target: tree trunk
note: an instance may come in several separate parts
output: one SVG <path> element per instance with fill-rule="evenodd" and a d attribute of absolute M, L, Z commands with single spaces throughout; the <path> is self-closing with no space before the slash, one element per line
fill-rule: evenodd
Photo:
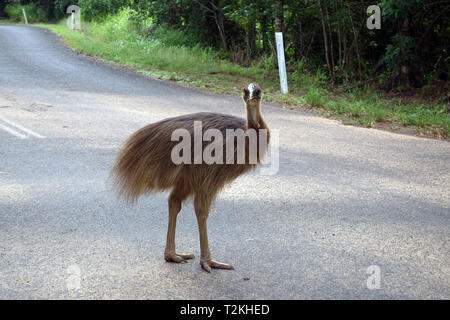
<path fill-rule="evenodd" d="M 274 20 L 275 28 L 275 32 L 283 32 L 284 26 L 284 18 L 283 5 L 283 1 L 275 1 L 275 22 Z M 274 46 L 273 50 L 274 50 L 273 56 L 275 57 L 274 62 L 277 69 L 278 67 L 278 61 L 276 48 Z"/>
<path fill-rule="evenodd" d="M 253 59 L 256 55 L 257 54 L 256 49 L 256 19 L 253 17 L 249 19 L 248 28 L 248 33 L 247 37 L 248 45 L 248 55 L 250 59 Z"/>
<path fill-rule="evenodd" d="M 326 1 L 325 2 L 325 6 L 326 18 L 329 32 L 330 48 L 331 64 L 333 72 L 333 77 L 334 75 L 335 68 L 334 55 L 333 40 L 332 31 L 330 23 L 330 20 L 328 11 L 328 7 Z"/>
<path fill-rule="evenodd" d="M 209 16 L 213 18 L 217 27 L 220 39 L 221 39 L 224 50 L 227 51 L 228 47 L 227 42 L 224 25 L 224 15 L 222 10 L 217 0 L 210 0 L 206 3 L 201 2 L 203 1 L 195 0 L 196 3 L 200 6 L 207 12 L 209 12 Z"/>
<path fill-rule="evenodd" d="M 328 41 L 323 12 L 320 0 L 317 0 L 318 5 L 321 17 L 322 27 L 324 43 L 325 53 L 326 61 L 330 76 L 331 79 L 333 83 L 335 82 L 334 75 L 332 67 L 330 63 L 329 54 Z"/>
<path fill-rule="evenodd" d="M 260 25 L 261 23 L 262 42 L 262 50 L 264 54 L 268 51 L 269 47 L 267 31 L 267 17 L 264 11 L 264 9 L 261 13 L 261 20 Z"/>
<path fill-rule="evenodd" d="M 341 31 L 341 22 L 338 18 L 338 57 L 339 61 L 338 62 L 338 66 L 339 76 L 342 77 L 342 50 Z M 338 12 L 338 10 L 337 1 L 335 1 L 335 8 L 337 14 Z"/>
<path fill-rule="evenodd" d="M 354 44 L 358 62 L 359 80 L 363 79 L 362 78 L 362 67 L 360 53 L 358 39 L 358 33 L 357 33 L 353 22 L 352 13 L 348 4 L 347 2 L 347 7 L 350 20 L 354 36 Z"/>
<path fill-rule="evenodd" d="M 169 15 L 169 25 L 174 26 L 178 26 L 180 22 L 179 10 L 176 3 L 172 3 L 170 4 Z"/>
<path fill-rule="evenodd" d="M 411 79 L 410 74 L 411 74 L 411 70 L 410 66 L 408 62 L 404 63 L 401 63 L 400 70 L 400 79 L 399 79 L 401 84 L 407 87 L 410 87 L 411 83 Z M 402 27 L 401 32 L 404 37 L 407 37 L 409 34 L 409 21 L 407 16 L 403 21 L 402 23 Z M 400 55 L 403 56 L 405 55 L 405 52 L 401 52 Z"/>
<path fill-rule="evenodd" d="M 283 1 L 275 1 L 275 13 L 276 11 L 275 20 L 275 32 L 283 32 L 284 26 L 284 20 L 283 5 Z"/>
<path fill-rule="evenodd" d="M 228 49 L 227 41 L 225 32 L 224 21 L 224 16 L 223 12 L 220 7 L 214 3 L 214 0 L 212 0 L 211 2 L 210 0 L 211 7 L 211 11 L 213 11 L 214 20 L 215 20 L 219 33 L 220 39 L 221 37 L 223 47 L 226 52 Z"/>

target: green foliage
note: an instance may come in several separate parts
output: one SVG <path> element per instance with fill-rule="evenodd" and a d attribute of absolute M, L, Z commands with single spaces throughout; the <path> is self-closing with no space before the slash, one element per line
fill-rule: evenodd
<path fill-rule="evenodd" d="M 263 68 L 266 72 L 270 71 L 274 69 L 275 61 L 274 63 L 275 59 L 273 55 L 274 54 L 269 54 L 271 55 L 264 55 L 262 58 Z"/>
<path fill-rule="evenodd" d="M 228 62 L 216 59 L 216 54 L 211 49 L 198 46 L 185 46 L 177 42 L 178 36 L 169 35 L 171 31 L 157 31 L 154 37 L 149 38 L 132 29 L 132 23 L 129 18 L 132 14 L 131 9 L 124 9 L 114 15 L 106 16 L 102 22 L 85 23 L 83 32 L 88 36 L 84 37 L 81 33 L 72 32 L 63 27 L 64 33 L 70 44 L 78 50 L 113 61 L 124 63 L 143 70 L 160 70 L 166 72 L 181 72 L 185 74 L 199 74 L 213 72 L 231 72 L 243 73 L 248 72 Z M 156 35 L 163 35 L 162 39 L 157 38 Z M 61 32 L 59 28 L 55 31 Z"/>
<path fill-rule="evenodd" d="M 130 32 L 129 27 L 129 8 L 119 12 L 115 15 L 110 15 L 106 16 L 102 22 L 94 22 L 90 30 L 93 36 L 101 38 L 108 41 L 135 41 L 138 36 L 135 32 Z"/>
<path fill-rule="evenodd" d="M 423 1 L 419 0 L 412 1 L 410 0 L 382 0 L 379 4 L 382 11 L 384 17 L 392 20 L 405 18 L 410 12 L 410 11 L 414 9 L 415 5 L 419 4 Z"/>
<path fill-rule="evenodd" d="M 309 104 L 314 107 L 323 106 L 325 103 L 324 95 L 324 91 L 320 89 L 316 88 L 310 88 L 307 92 L 305 96 L 305 101 Z"/>
<path fill-rule="evenodd" d="M 130 0 L 79 0 L 79 5 L 81 9 L 82 16 L 85 20 L 89 21 L 100 20 L 104 20 L 107 15 L 112 15 L 114 14 L 124 7 L 130 4 Z"/>
<path fill-rule="evenodd" d="M 194 33 L 190 34 L 178 29 L 174 29 L 167 26 L 158 26 L 151 28 L 151 32 L 146 33 L 152 39 L 157 39 L 167 46 L 184 47 L 190 47 L 201 46 L 202 41 L 198 35 Z"/>
<path fill-rule="evenodd" d="M 381 94 L 374 93 L 373 86 L 410 90 L 412 86 L 423 87 L 425 92 L 439 91 L 438 83 L 449 80 L 450 61 L 447 50 L 450 46 L 450 34 L 446 18 L 450 12 L 450 4 L 417 0 L 382 0 L 378 2 L 382 10 L 382 30 L 368 30 L 365 25 L 367 2 L 350 0 L 335 1 L 327 0 L 315 0 L 283 1 L 282 10 L 269 0 L 166 0 L 79 0 L 85 22 L 81 33 L 60 30 L 68 41 L 79 50 L 106 59 L 127 64 L 159 78 L 188 82 L 200 87 L 206 83 L 211 90 L 233 92 L 247 81 L 256 81 L 266 89 L 266 99 L 291 105 L 306 104 L 365 127 L 387 122 L 400 124 L 448 135 L 449 118 L 447 109 L 448 99 L 447 94 L 440 94 L 437 107 L 421 104 L 393 104 Z M 287 65 L 290 94 L 280 95 L 274 40 L 275 18 L 283 20 L 283 34 Z M 66 5 L 76 3 L 69 0 L 20 0 L 22 4 L 33 2 L 34 10 L 42 9 L 46 14 L 39 13 L 40 19 L 51 19 L 64 16 Z M 8 13 L 20 21 L 23 15 L 17 6 L 19 0 L 8 0 Z M 230 60 L 241 64 L 232 64 Z M 404 78 L 404 69 L 408 74 Z"/>
<path fill-rule="evenodd" d="M 168 0 L 164 1 L 154 0 L 143 0 L 141 1 L 133 1 L 131 7 L 133 11 L 131 19 L 132 19 L 138 30 L 151 37 L 154 31 L 159 26 L 165 29 L 177 29 L 182 31 L 191 38 L 203 46 L 208 46 L 215 45 L 218 38 L 214 37 L 217 27 L 211 17 L 211 13 L 207 9 L 207 3 L 203 0 L 196 1 L 188 0 Z M 189 46 L 194 46 L 194 43 L 190 43 Z"/>
<path fill-rule="evenodd" d="M 306 64 L 306 60 L 302 58 L 298 63 L 292 75 L 296 85 L 307 89 L 309 88 L 326 87 L 329 82 L 329 79 L 326 73 L 319 67 L 317 67 L 315 75 L 307 71 Z"/>
<path fill-rule="evenodd" d="M 304 75 L 305 59 L 301 59 L 298 63 L 293 73 L 293 77 L 296 84 L 300 86 L 305 83 L 304 79 Z"/>
<path fill-rule="evenodd" d="M 323 84 L 327 86 L 344 84 L 350 86 L 354 83 L 372 78 L 375 72 L 380 84 L 386 87 L 422 87 L 431 78 L 426 75 L 435 71 L 435 81 L 450 80 L 450 59 L 447 51 L 450 46 L 450 34 L 446 17 L 450 14 L 450 4 L 445 1 L 405 0 L 383 0 L 373 3 L 381 6 L 382 20 L 382 30 L 369 30 L 366 26 L 368 1 L 296 0 L 275 1 L 267 0 L 58 0 L 5 0 L 0 5 L 0 11 L 5 2 L 10 5 L 31 3 L 44 11 L 47 21 L 63 18 L 66 5 L 78 3 L 82 10 L 82 16 L 85 21 L 104 21 L 108 15 L 113 15 L 125 7 L 131 8 L 129 19 L 133 30 L 150 38 L 157 38 L 169 45 L 211 47 L 220 52 L 221 57 L 245 66 L 260 65 L 266 73 L 276 68 L 275 45 L 274 41 L 275 21 L 279 21 L 278 26 L 282 28 L 286 58 L 290 63 L 295 83 L 305 85 Z M 9 7 L 10 15 L 19 20 L 19 14 Z M 408 74 L 399 76 L 401 67 Z M 304 63 L 303 70 L 297 66 Z M 303 74 L 312 73 L 309 77 Z"/>
<path fill-rule="evenodd" d="M 27 17 L 28 22 L 32 23 L 37 22 L 41 22 L 46 20 L 46 14 L 43 9 L 39 8 L 34 3 L 30 3 L 25 5 L 15 4 L 7 5 L 4 10 L 10 19 L 16 21 L 24 21 L 23 13 L 22 8 L 25 10 Z"/>
<path fill-rule="evenodd" d="M 21 12 L 22 7 L 26 9 L 27 15 L 29 22 L 54 21 L 62 18 L 65 14 L 65 9 L 70 5 L 77 5 L 79 0 L 6 0 L 0 2 L 0 16 L 4 15 L 16 21 L 22 21 Z"/>
<path fill-rule="evenodd" d="M 17 4 L 15 5 L 6 5 L 5 9 L 4 10 L 9 18 L 10 19 L 16 21 L 22 21 L 23 19 L 23 15 L 22 10 L 23 6 L 17 5 Z"/>
<path fill-rule="evenodd" d="M 417 57 L 414 53 L 414 42 L 412 38 L 407 36 L 404 36 L 400 34 L 397 34 L 392 37 L 392 44 L 387 45 L 385 55 L 382 57 L 381 62 L 386 64 L 388 72 L 392 72 L 394 69 L 400 65 L 409 64 L 413 63 L 417 61 Z"/>

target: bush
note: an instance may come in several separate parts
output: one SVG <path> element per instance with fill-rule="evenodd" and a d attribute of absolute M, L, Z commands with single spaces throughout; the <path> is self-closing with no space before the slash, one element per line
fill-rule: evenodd
<path fill-rule="evenodd" d="M 118 11 L 125 6 L 127 6 L 130 1 L 128 0 L 79 0 L 79 4 L 81 11 L 82 17 L 86 20 L 91 21 L 95 20 L 99 21 L 103 21 L 106 17 L 106 16 L 114 14 Z"/>
<path fill-rule="evenodd" d="M 4 10 L 7 14 L 10 19 L 16 21 L 24 21 L 23 13 L 21 8 L 25 9 L 26 14 L 28 22 L 32 23 L 37 22 L 41 22 L 46 20 L 46 14 L 44 10 L 38 7 L 34 3 L 30 3 L 26 5 L 15 4 L 7 5 Z"/>
<path fill-rule="evenodd" d="M 7 5 L 4 10 L 9 18 L 10 19 L 16 21 L 20 21 L 23 19 L 22 10 L 21 11 L 22 6 L 18 5 Z"/>
<path fill-rule="evenodd" d="M 132 32 L 129 27 L 129 9 L 125 9 L 114 15 L 109 15 L 101 22 L 92 24 L 94 27 L 90 30 L 94 36 L 102 38 L 109 41 L 134 41 L 137 35 L 136 32 Z"/>
<path fill-rule="evenodd" d="M 310 88 L 306 94 L 305 97 L 306 102 L 314 107 L 321 106 L 323 106 L 325 103 L 323 96 L 324 95 L 324 91 L 317 88 Z"/>

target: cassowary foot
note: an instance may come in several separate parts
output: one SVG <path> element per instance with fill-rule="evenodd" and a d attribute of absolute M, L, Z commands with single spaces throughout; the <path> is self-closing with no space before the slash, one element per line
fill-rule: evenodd
<path fill-rule="evenodd" d="M 223 263 L 212 260 L 205 260 L 200 262 L 201 265 L 204 270 L 210 273 L 211 272 L 211 268 L 224 269 L 230 270 L 234 270 L 234 267 L 228 264 Z"/>
<path fill-rule="evenodd" d="M 184 263 L 186 263 L 188 259 L 193 259 L 195 255 L 191 254 L 178 254 L 174 252 L 172 253 L 164 253 L 164 257 L 167 262 Z"/>

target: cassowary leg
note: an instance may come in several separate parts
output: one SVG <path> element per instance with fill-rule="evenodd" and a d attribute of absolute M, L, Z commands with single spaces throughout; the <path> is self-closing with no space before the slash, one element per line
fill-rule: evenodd
<path fill-rule="evenodd" d="M 182 201 L 177 193 L 177 190 L 174 190 L 170 195 L 168 200 L 169 214 L 168 228 L 167 235 L 166 246 L 165 250 L 164 255 L 165 260 L 169 262 L 174 262 L 178 263 L 182 262 L 186 262 L 185 260 L 194 258 L 194 255 L 190 254 L 177 254 L 175 251 L 175 238 L 176 222 L 177 216 L 181 209 Z"/>
<path fill-rule="evenodd" d="M 230 270 L 235 268 L 233 266 L 212 260 L 208 243 L 207 226 L 207 219 L 209 214 L 210 200 L 205 197 L 200 196 L 196 195 L 194 202 L 194 206 L 196 214 L 198 224 L 200 239 L 200 246 L 201 254 L 200 263 L 203 269 L 208 272 L 211 272 L 211 268 L 229 269 Z"/>

